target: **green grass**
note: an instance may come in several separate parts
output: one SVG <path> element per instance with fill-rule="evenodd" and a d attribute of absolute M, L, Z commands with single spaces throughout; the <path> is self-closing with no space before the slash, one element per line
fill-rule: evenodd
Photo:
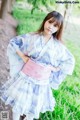
<path fill-rule="evenodd" d="M 58 91 L 53 91 L 54 94 L 57 101 L 57 107 L 56 105 L 55 110 L 54 112 L 56 116 L 57 117 L 53 120 L 58 120 L 56 119 L 58 116 L 59 114 L 60 120 L 79 120 L 80 118 L 80 65 L 79 63 L 80 59 L 79 54 L 80 48 L 79 48 L 73 44 L 68 41 L 67 44 L 67 46 L 71 51 L 74 55 L 75 57 L 76 62 L 75 69 L 72 76 L 68 76 L 66 79 L 61 85 Z"/>
<path fill-rule="evenodd" d="M 66 38 L 65 41 L 66 39 L 66 44 L 69 49 L 73 54 L 75 58 L 76 62 L 75 69 L 72 76 L 67 76 L 67 77 L 64 81 L 60 86 L 58 90 L 52 90 L 54 96 L 56 100 L 56 104 L 55 109 L 53 112 L 47 112 L 43 114 L 40 114 L 40 119 L 43 120 L 80 120 L 80 49 L 79 47 L 76 43 L 75 45 L 76 41 L 73 44 L 71 39 Z M 15 18 L 19 21 L 19 25 L 17 29 L 18 34 L 22 34 L 24 33 L 36 31 L 39 27 L 42 21 L 45 16 L 45 14 L 43 13 L 39 13 L 35 12 L 32 16 L 30 13 L 30 11 L 16 9 L 13 14 Z M 73 39 L 75 35 L 74 33 L 73 37 Z M 79 44 L 80 42 L 78 43 Z"/>

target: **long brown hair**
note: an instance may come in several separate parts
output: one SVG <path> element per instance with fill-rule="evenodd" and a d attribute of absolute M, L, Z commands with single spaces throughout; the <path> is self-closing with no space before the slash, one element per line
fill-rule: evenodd
<path fill-rule="evenodd" d="M 53 12 L 48 13 L 46 17 L 44 19 L 40 27 L 37 32 L 38 33 L 40 33 L 44 31 L 44 26 L 45 22 L 51 18 L 52 18 L 52 22 L 56 22 L 56 24 L 57 24 L 59 28 L 58 31 L 52 34 L 53 36 L 54 37 L 58 40 L 62 41 L 62 37 L 63 25 L 63 17 L 60 13 L 56 11 L 51 11 Z"/>

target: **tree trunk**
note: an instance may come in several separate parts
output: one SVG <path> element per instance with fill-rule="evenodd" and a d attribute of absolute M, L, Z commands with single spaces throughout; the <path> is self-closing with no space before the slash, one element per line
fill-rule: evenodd
<path fill-rule="evenodd" d="M 8 7 L 7 11 L 8 9 L 8 13 L 12 13 L 12 12 L 13 0 L 8 0 L 8 4 L 7 9 Z M 15 2 L 15 1 L 14 0 L 14 2 Z"/>
<path fill-rule="evenodd" d="M 6 8 L 7 0 L 2 0 L 1 3 L 0 16 L 0 18 L 2 18 L 5 12 Z"/>
<path fill-rule="evenodd" d="M 69 4 L 65 5 L 64 16 L 65 21 L 66 20 L 64 29 L 66 29 L 68 25 L 69 20 L 72 12 L 73 5 L 67 5 Z"/>
<path fill-rule="evenodd" d="M 16 0 L 2 0 L 1 3 L 0 18 L 6 17 L 5 16 L 5 14 L 8 13 L 12 13 L 12 7 L 15 1 Z"/>
<path fill-rule="evenodd" d="M 8 43 L 11 38 L 17 35 L 16 30 L 17 25 L 18 27 L 18 22 L 14 19 L 16 18 L 13 18 L 12 14 L 11 16 L 12 11 L 12 7 L 15 0 L 3 0 L 1 1 L 0 14 L 0 69 L 1 67 L 0 75 L 0 79 L 1 81 L 0 82 L 2 82 L 6 80 L 7 80 L 7 79 L 9 72 L 9 68 L 7 56 L 5 55 L 6 53 Z"/>

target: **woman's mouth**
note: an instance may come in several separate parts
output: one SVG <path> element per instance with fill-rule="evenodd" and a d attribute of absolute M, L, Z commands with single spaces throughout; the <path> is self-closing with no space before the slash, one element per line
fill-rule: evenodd
<path fill-rule="evenodd" d="M 46 29 L 50 32 L 52 32 L 51 29 Z"/>

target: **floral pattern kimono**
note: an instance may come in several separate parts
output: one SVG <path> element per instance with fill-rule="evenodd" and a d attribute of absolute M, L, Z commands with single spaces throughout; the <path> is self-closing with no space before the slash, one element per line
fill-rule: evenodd
<path fill-rule="evenodd" d="M 58 40 L 52 37 L 51 37 L 47 43 L 45 43 L 45 39 L 43 35 L 44 34 L 38 34 L 29 33 L 21 35 L 15 37 L 10 40 L 7 50 L 7 54 L 9 58 L 10 67 L 10 71 L 11 79 L 6 82 L 2 87 L 1 90 L 3 94 L 2 94 L 1 98 L 5 103 L 6 104 L 10 104 L 12 107 L 12 109 L 21 114 L 26 114 L 30 113 L 34 115 L 34 118 L 39 118 L 39 113 L 41 112 L 43 113 L 47 111 L 53 111 L 56 103 L 55 99 L 52 94 L 51 88 L 54 89 L 58 89 L 60 85 L 67 75 L 72 75 L 75 63 L 75 60 L 73 56 L 69 50 Z M 52 71 L 48 80 L 39 81 L 28 76 L 21 72 L 21 70 L 24 64 L 25 64 L 23 61 L 16 53 L 17 50 L 19 50 L 23 52 L 24 54 L 28 56 L 36 62 L 45 65 L 45 66 L 50 65 L 54 67 L 60 67 L 60 70 L 56 72 Z"/>

